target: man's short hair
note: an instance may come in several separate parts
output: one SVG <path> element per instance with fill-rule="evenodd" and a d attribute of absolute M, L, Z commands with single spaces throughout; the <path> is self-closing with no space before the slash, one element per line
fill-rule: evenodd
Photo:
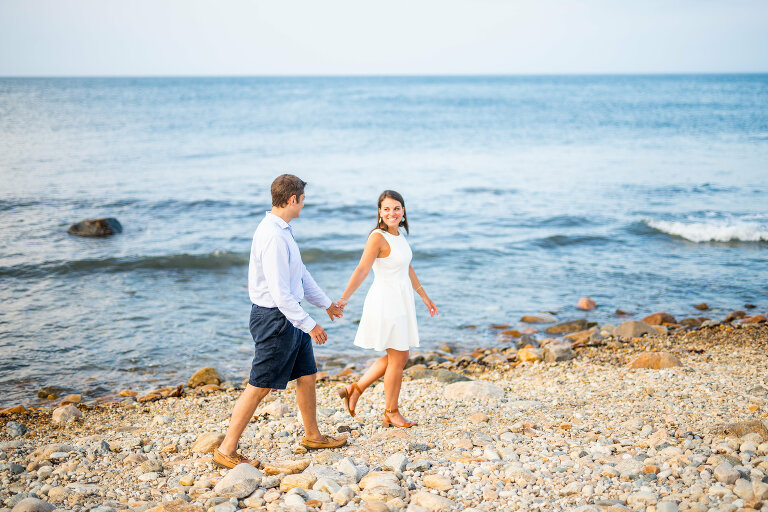
<path fill-rule="evenodd" d="M 273 181 L 271 186 L 272 206 L 277 207 L 282 207 L 288 204 L 290 197 L 295 195 L 298 201 L 303 193 L 306 183 L 295 175 L 289 174 L 284 174 L 279 176 Z"/>

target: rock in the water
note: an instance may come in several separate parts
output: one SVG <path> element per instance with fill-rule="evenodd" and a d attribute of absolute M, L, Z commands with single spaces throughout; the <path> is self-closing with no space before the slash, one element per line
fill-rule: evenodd
<path fill-rule="evenodd" d="M 243 498 L 250 495 L 259 485 L 264 474 L 250 464 L 243 463 L 238 465 L 227 473 L 215 486 L 214 490 L 218 495 L 230 497 Z"/>
<path fill-rule="evenodd" d="M 107 236 L 122 232 L 122 226 L 116 218 L 100 218 L 85 220 L 72 225 L 68 228 L 68 233 L 74 235 L 88 237 L 98 237 Z"/>
<path fill-rule="evenodd" d="M 562 334 L 579 331 L 586 329 L 588 325 L 587 319 L 578 319 L 557 324 L 546 328 L 545 332 L 549 334 Z"/>
<path fill-rule="evenodd" d="M 521 317 L 520 321 L 524 323 L 552 323 L 556 321 L 556 318 L 550 315 L 538 314 L 540 315 L 525 315 Z"/>
<path fill-rule="evenodd" d="M 45 386 L 37 390 L 37 394 L 38 398 L 45 399 L 53 399 L 58 398 L 61 392 L 61 389 L 55 386 Z"/>
<path fill-rule="evenodd" d="M 520 362 L 535 362 L 543 360 L 543 349 L 537 348 L 521 348 L 517 353 L 517 357 Z"/>
<path fill-rule="evenodd" d="M 593 310 L 597 307 L 595 301 L 588 297 L 581 297 L 577 302 L 576 308 L 583 310 Z"/>
<path fill-rule="evenodd" d="M 707 303 L 701 303 L 693 306 L 695 309 L 703 311 L 710 309 Z"/>
<path fill-rule="evenodd" d="M 724 434 L 733 436 L 740 437 L 753 433 L 760 435 L 764 440 L 768 440 L 768 430 L 762 421 L 756 419 L 752 420 L 749 420 L 732 423 L 722 427 L 722 431 Z"/>
<path fill-rule="evenodd" d="M 429 510 L 435 512 L 445 510 L 456 509 L 456 503 L 450 499 L 425 491 L 419 491 L 411 496 L 411 503 L 428 509 Z"/>
<path fill-rule="evenodd" d="M 543 348 L 543 355 L 544 361 L 549 362 L 566 361 L 574 358 L 574 354 L 571 345 L 568 343 L 550 343 Z"/>
<path fill-rule="evenodd" d="M 624 322 L 613 330 L 613 335 L 622 338 L 631 338 L 640 337 L 644 335 L 656 336 L 657 332 L 652 326 L 640 321 L 629 321 Z"/>
<path fill-rule="evenodd" d="M 208 432 L 199 436 L 191 448 L 192 452 L 199 453 L 212 453 L 220 445 L 224 438 L 224 434 L 217 432 Z"/>
<path fill-rule="evenodd" d="M 29 497 L 23 499 L 13 507 L 12 512 L 52 512 L 56 507 L 42 500 Z"/>
<path fill-rule="evenodd" d="M 665 323 L 676 323 L 675 317 L 665 312 L 659 312 L 647 316 L 642 319 L 643 322 L 649 325 L 661 325 Z"/>
<path fill-rule="evenodd" d="M 446 398 L 451 399 L 470 399 L 488 400 L 496 398 L 500 398 L 504 396 L 504 392 L 502 388 L 487 382 L 479 381 L 469 381 L 467 382 L 457 382 L 446 386 L 444 393 Z"/>
<path fill-rule="evenodd" d="M 204 367 L 195 372 L 189 379 L 188 384 L 189 388 L 194 388 L 208 384 L 219 384 L 221 380 L 216 369 L 212 367 Z"/>
<path fill-rule="evenodd" d="M 57 408 L 53 411 L 52 417 L 52 421 L 57 424 L 62 425 L 70 423 L 83 416 L 82 412 L 76 407 L 72 405 L 65 405 L 65 406 Z"/>
<path fill-rule="evenodd" d="M 638 356 L 626 366 L 631 369 L 637 369 L 641 368 L 652 369 L 661 369 L 684 366 L 682 363 L 677 357 L 670 353 L 666 352 L 646 352 Z"/>

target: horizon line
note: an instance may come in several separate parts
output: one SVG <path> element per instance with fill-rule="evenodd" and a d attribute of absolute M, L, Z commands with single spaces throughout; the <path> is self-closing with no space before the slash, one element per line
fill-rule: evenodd
<path fill-rule="evenodd" d="M 20 74 L 0 75 L 0 79 L 13 78 L 115 78 L 456 78 L 479 77 L 589 77 L 638 76 L 700 76 L 733 75 L 763 75 L 768 74 L 768 70 L 764 71 L 712 71 L 690 72 L 588 72 L 556 73 L 464 73 L 388 74 L 257 74 L 115 74 L 69 74 L 65 75 L 27 74 Z"/>

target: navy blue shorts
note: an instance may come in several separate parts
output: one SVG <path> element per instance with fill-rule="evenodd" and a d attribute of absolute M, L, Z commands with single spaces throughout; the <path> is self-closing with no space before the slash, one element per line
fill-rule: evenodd
<path fill-rule="evenodd" d="M 308 334 L 293 326 L 278 308 L 269 308 L 252 305 L 250 320 L 250 329 L 255 345 L 255 353 L 249 378 L 249 384 L 256 387 L 275 389 L 285 389 L 289 381 L 303 376 L 317 373 L 311 338 Z"/>

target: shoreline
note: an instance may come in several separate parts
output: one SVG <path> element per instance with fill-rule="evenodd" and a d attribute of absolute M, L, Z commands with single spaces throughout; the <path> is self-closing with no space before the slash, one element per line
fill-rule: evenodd
<path fill-rule="evenodd" d="M 349 418 L 333 389 L 351 376 L 331 377 L 318 382 L 318 418 L 324 433 L 349 432 L 351 444 L 339 450 L 308 452 L 297 445 L 302 433 L 292 390 L 270 393 L 244 434 L 240 448 L 261 462 L 261 473 L 242 485 L 255 487 L 242 497 L 221 483 L 229 472 L 214 466 L 200 439 L 224 433 L 238 389 L 213 389 L 142 402 L 133 399 L 78 406 L 72 420 L 57 424 L 49 408 L 0 416 L 0 505 L 10 509 L 30 493 L 54 507 L 74 511 L 235 512 L 239 508 L 258 510 L 436 510 L 461 509 L 622 511 L 725 510 L 768 510 L 768 324 L 719 323 L 651 337 L 623 339 L 612 337 L 582 343 L 573 350 L 575 357 L 555 362 L 518 362 L 521 349 L 498 347 L 414 365 L 406 371 L 401 399 L 402 411 L 420 424 L 409 430 L 381 428 L 383 386 L 380 382 L 361 397 L 356 418 Z M 627 368 L 629 361 L 649 352 L 670 352 L 683 366 L 657 370 Z"/>
<path fill-rule="evenodd" d="M 507 356 L 517 356 L 517 350 L 529 344 L 535 349 L 539 349 L 550 343 L 567 343 L 577 350 L 611 337 L 615 328 L 626 322 L 635 321 L 636 315 L 617 309 L 614 315 L 616 322 L 600 325 L 585 318 L 565 321 L 549 313 L 523 315 L 514 328 L 511 324 L 493 324 L 486 326 L 465 323 L 459 330 L 483 330 L 495 339 L 490 346 L 477 346 L 472 350 L 467 350 L 467 343 L 446 341 L 431 349 L 424 350 L 420 347 L 413 351 L 407 366 L 433 361 L 440 363 L 455 362 L 460 365 L 462 359 L 471 358 L 484 351 L 505 352 Z M 58 386 L 44 386 L 37 389 L 37 397 L 31 396 L 19 403 L 0 403 L 0 417 L 11 410 L 47 408 L 51 409 L 70 404 L 80 404 L 91 406 L 110 401 L 116 402 L 157 393 L 169 396 L 169 387 L 174 387 L 174 396 L 179 396 L 179 385 L 183 388 L 181 393 L 194 392 L 188 381 L 169 382 L 153 387 L 144 382 L 137 386 L 113 390 L 96 396 L 88 396 L 78 390 L 69 392 Z M 673 333 L 691 332 L 701 328 L 728 325 L 739 327 L 744 324 L 768 322 L 768 312 L 761 313 L 757 306 L 746 304 L 744 310 L 731 311 L 722 320 L 712 319 L 705 316 L 677 318 L 667 313 L 653 313 L 643 318 L 656 333 L 646 329 L 651 336 L 658 336 Z M 361 356 L 345 364 L 340 355 L 316 356 L 319 372 L 319 379 L 341 380 L 349 375 L 355 375 L 366 367 L 369 361 L 377 357 L 378 353 L 367 357 Z M 212 381 L 224 390 L 240 389 L 245 385 L 235 380 L 218 377 Z M 524 357 L 507 357 L 507 362 L 512 364 L 543 359 L 543 354 L 537 351 L 532 355 L 528 354 Z M 639 332 L 626 331 L 615 335 L 619 337 L 637 337 Z M 152 380 L 161 384 L 164 379 L 159 375 Z M 489 361 L 493 364 L 502 362 L 498 357 Z M 706 316 L 708 307 L 699 312 Z M 209 388 L 206 392 L 217 391 Z M 248 381 L 245 375 L 242 382 Z M 449 369 L 456 366 L 448 364 Z"/>

